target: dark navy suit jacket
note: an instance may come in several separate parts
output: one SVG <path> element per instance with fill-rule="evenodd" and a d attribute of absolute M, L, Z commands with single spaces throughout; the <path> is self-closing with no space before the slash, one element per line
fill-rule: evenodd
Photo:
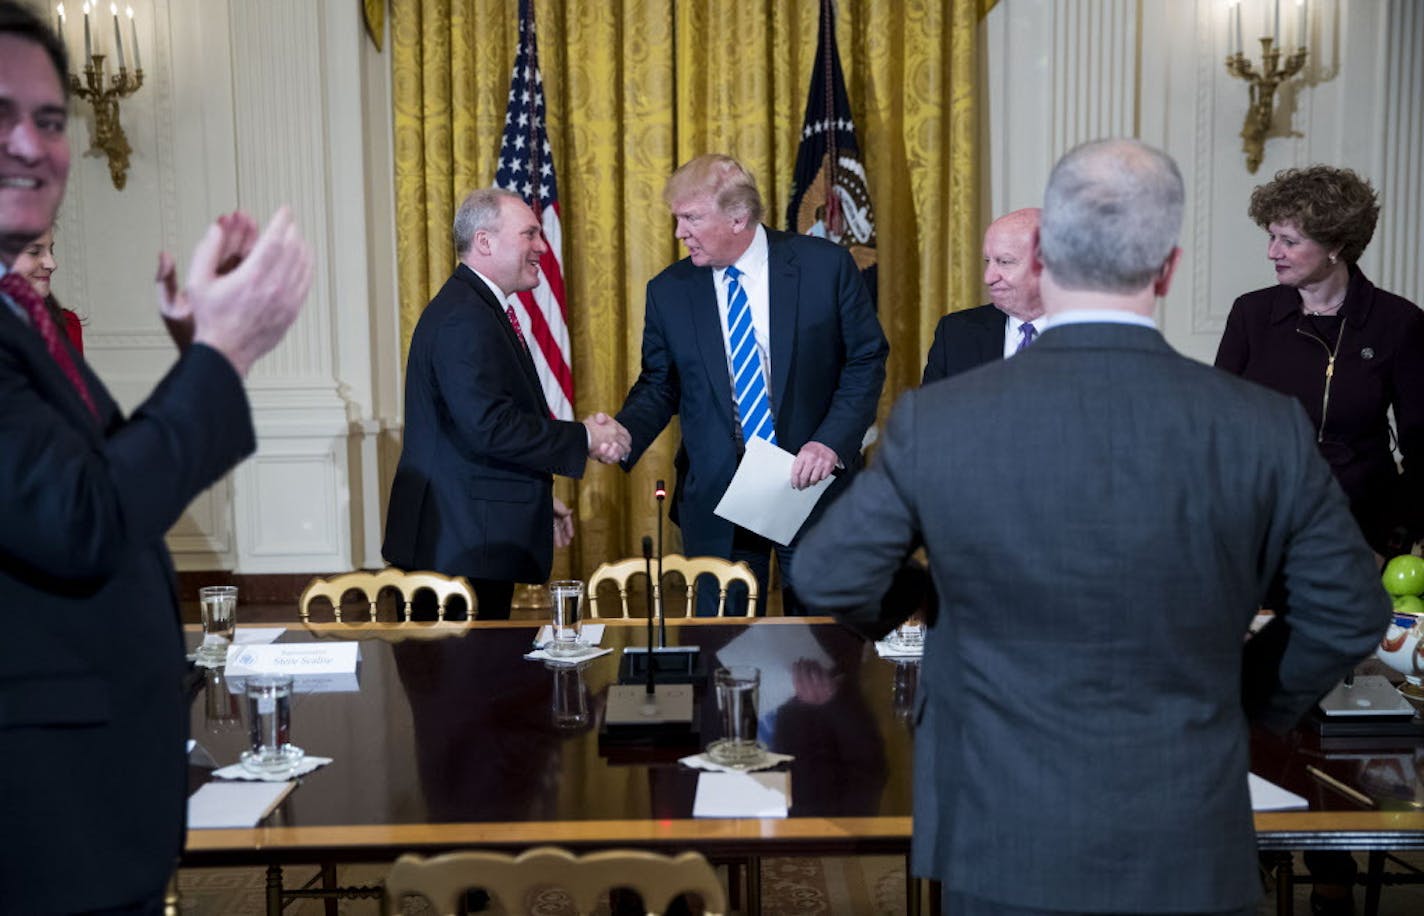
<path fill-rule="evenodd" d="M 0 589 L 5 626 L 0 645 L 0 911 L 39 914 L 113 907 L 159 894 L 177 862 L 184 840 L 189 702 L 183 688 L 185 662 L 173 571 L 163 538 L 188 503 L 255 448 L 254 432 L 240 378 L 225 357 L 204 345 L 191 345 L 145 402 L 127 420 L 77 352 L 74 357 L 100 412 L 94 419 L 35 331 L 0 301 Z"/>
<path fill-rule="evenodd" d="M 422 313 L 412 337 L 407 363 L 403 446 L 391 492 L 383 549 L 385 559 L 396 566 L 474 578 L 541 583 L 549 578 L 553 549 L 552 474 L 582 477 L 587 457 L 587 432 L 581 423 L 551 419 L 532 360 L 505 316 L 505 307 L 474 271 L 461 263 Z"/>
<path fill-rule="evenodd" d="M 927 358 L 921 385 L 952 376 L 1003 357 L 1005 328 L 1008 316 L 993 305 L 986 305 L 951 313 L 940 319 Z"/>
<path fill-rule="evenodd" d="M 770 307 L 770 384 L 779 447 L 794 454 L 811 439 L 832 448 L 845 469 L 818 504 L 818 512 L 831 502 L 862 463 L 860 448 L 865 432 L 873 422 L 884 380 L 888 346 L 859 270 L 846 250 L 822 239 L 767 230 Z M 624 467 L 634 464 L 676 413 L 680 418 L 682 441 L 676 459 L 677 484 L 673 504 L 687 555 L 730 556 L 734 527 L 713 512 L 734 474 L 740 457 L 726 351 L 711 270 L 685 259 L 670 266 L 648 283 L 641 373 L 616 417 L 630 432 L 633 446 Z"/>

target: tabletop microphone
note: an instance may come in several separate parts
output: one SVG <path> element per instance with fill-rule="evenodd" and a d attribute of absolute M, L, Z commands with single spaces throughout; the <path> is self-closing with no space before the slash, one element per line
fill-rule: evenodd
<path fill-rule="evenodd" d="M 654 637 L 653 620 L 655 604 L 655 595 L 652 576 L 652 565 L 653 543 L 652 537 L 644 535 L 642 539 L 642 550 L 645 563 L 645 571 L 648 577 L 647 632 L 647 641 L 648 653 L 646 658 L 647 664 L 646 693 L 650 699 L 655 693 L 655 679 L 653 665 L 653 649 Z"/>
<path fill-rule="evenodd" d="M 654 494 L 658 509 L 657 516 L 657 587 L 654 592 L 660 609 L 660 596 L 663 573 L 663 508 L 667 493 L 664 479 L 657 479 Z M 659 644 L 661 648 L 667 648 L 666 619 L 665 614 L 659 613 Z M 650 656 L 649 660 L 651 669 L 651 659 L 652 645 L 650 640 L 649 646 Z"/>

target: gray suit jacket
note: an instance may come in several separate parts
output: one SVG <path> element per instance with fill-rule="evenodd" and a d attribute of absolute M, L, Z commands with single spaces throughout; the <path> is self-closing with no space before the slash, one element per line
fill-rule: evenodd
<path fill-rule="evenodd" d="M 1268 725 L 1288 726 L 1377 642 L 1389 619 L 1389 605 L 1366 547 L 1297 403 L 1174 353 L 1156 331 L 1124 324 L 1082 324 L 1053 328 L 1017 357 L 905 395 L 892 416 L 878 457 L 803 541 L 793 570 L 808 606 L 837 611 L 866 628 L 884 627 L 896 616 L 877 601 L 902 559 L 923 542 L 939 592 L 927 637 L 916 744 L 914 869 L 963 893 L 1020 906 L 1085 911 L 1222 910 L 1249 905 L 1260 894 L 1248 791 L 1248 718 L 1241 693 L 1244 635 L 1272 575 L 1284 572 L 1292 633 L 1260 715 Z"/>

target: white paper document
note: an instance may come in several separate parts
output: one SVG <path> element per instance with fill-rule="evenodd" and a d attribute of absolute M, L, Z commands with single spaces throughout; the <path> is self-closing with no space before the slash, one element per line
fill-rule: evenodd
<path fill-rule="evenodd" d="M 195 829 L 248 828 L 255 826 L 274 809 L 294 786 L 294 782 L 209 782 L 201 786 L 188 800 L 188 828 Z"/>
<path fill-rule="evenodd" d="M 723 666 L 751 665 L 760 669 L 759 706 L 759 719 L 765 721 L 771 718 L 782 705 L 795 696 L 793 661 L 809 660 L 826 669 L 833 668 L 833 660 L 807 627 L 766 626 L 755 628 L 756 632 L 747 631 L 732 639 L 716 653 L 716 659 Z"/>
<path fill-rule="evenodd" d="M 746 445 L 746 451 L 733 479 L 714 511 L 716 515 L 783 545 L 789 545 L 825 491 L 833 481 L 833 475 L 803 490 L 793 490 L 790 481 L 791 466 L 795 459 L 794 455 L 759 438 L 752 438 Z"/>
<path fill-rule="evenodd" d="M 1309 807 L 1306 799 L 1266 780 L 1253 773 L 1248 773 L 1248 783 L 1253 811 L 1305 810 Z"/>
<path fill-rule="evenodd" d="M 790 803 L 790 774 L 786 772 L 703 772 L 699 774 L 693 810 L 693 817 L 729 818 L 734 817 L 787 817 Z"/>

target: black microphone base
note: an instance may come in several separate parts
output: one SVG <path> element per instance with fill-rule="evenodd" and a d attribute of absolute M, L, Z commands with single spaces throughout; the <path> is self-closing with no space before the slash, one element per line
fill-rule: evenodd
<path fill-rule="evenodd" d="M 695 646 L 679 646 L 654 649 L 651 655 L 654 684 L 701 684 L 706 682 L 706 674 L 701 665 L 699 649 Z M 644 647 L 626 647 L 622 653 L 618 677 L 618 684 L 645 685 L 648 679 L 649 651 Z"/>

